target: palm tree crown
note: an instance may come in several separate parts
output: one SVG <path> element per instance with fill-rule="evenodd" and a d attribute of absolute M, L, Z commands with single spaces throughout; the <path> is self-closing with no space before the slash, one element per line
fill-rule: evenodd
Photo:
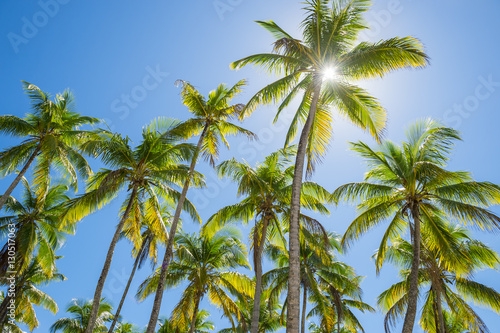
<path fill-rule="evenodd" d="M 74 111 L 74 96 L 68 91 L 57 95 L 54 100 L 50 100 L 50 95 L 42 91 L 37 86 L 23 81 L 25 90 L 32 103 L 33 113 L 28 114 L 24 119 L 10 115 L 0 116 L 0 132 L 12 136 L 25 138 L 21 144 L 7 149 L 0 153 L 0 171 L 4 174 L 9 174 L 15 171 L 21 164 L 25 165 L 6 192 L 0 199 L 0 209 L 2 208 L 9 196 L 20 181 L 34 160 L 38 159 L 34 173 L 34 184 L 41 194 L 48 185 L 51 166 L 55 166 L 69 175 L 76 190 L 78 172 L 84 179 L 89 176 L 91 169 L 86 161 L 75 148 L 87 140 L 90 133 L 78 129 L 84 125 L 100 122 L 97 118 L 82 116 Z"/>

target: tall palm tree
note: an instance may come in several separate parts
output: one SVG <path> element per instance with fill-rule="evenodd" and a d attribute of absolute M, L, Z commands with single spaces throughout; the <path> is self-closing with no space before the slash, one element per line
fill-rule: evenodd
<path fill-rule="evenodd" d="M 25 139 L 21 144 L 8 148 L 0 153 L 0 171 L 4 174 L 9 174 L 16 171 L 17 167 L 24 165 L 14 180 L 0 199 L 0 208 L 1 210 L 14 189 L 22 179 L 33 162 L 37 159 L 37 163 L 34 173 L 34 184 L 43 194 L 44 188 L 48 185 L 50 169 L 52 165 L 65 171 L 70 177 L 76 190 L 78 172 L 83 177 L 87 178 L 91 170 L 85 159 L 81 156 L 75 148 L 79 146 L 89 136 L 89 132 L 80 130 L 80 126 L 98 123 L 99 119 L 83 116 L 73 111 L 74 107 L 74 97 L 69 91 L 59 94 L 52 101 L 49 94 L 41 91 L 37 86 L 23 81 L 24 89 L 31 101 L 33 112 L 28 114 L 24 119 L 11 115 L 0 116 L 0 133 L 23 138 Z"/>
<path fill-rule="evenodd" d="M 250 333 L 259 333 L 259 321 L 262 287 L 262 254 L 266 243 L 269 239 L 281 236 L 283 227 L 281 221 L 284 216 L 288 216 L 290 201 L 290 195 L 293 176 L 293 165 L 291 165 L 291 158 L 296 151 L 291 147 L 277 151 L 267 156 L 262 164 L 258 165 L 255 169 L 246 163 L 237 162 L 233 159 L 222 163 L 216 168 L 221 177 L 228 176 L 234 181 L 238 183 L 238 196 L 244 195 L 245 197 L 241 202 L 223 208 L 209 219 L 204 227 L 204 232 L 211 234 L 225 224 L 239 222 L 248 223 L 255 218 L 255 223 L 250 236 L 252 240 L 254 269 L 255 269 L 255 295 L 253 305 L 251 328 Z M 325 214 L 330 213 L 324 205 L 329 199 L 330 195 L 324 188 L 313 182 L 307 182 L 302 185 L 301 205 L 305 208 Z M 315 221 L 309 217 L 308 221 Z"/>
<path fill-rule="evenodd" d="M 500 295 L 497 291 L 474 280 L 473 276 L 478 271 L 487 268 L 499 268 L 500 259 L 497 253 L 481 242 L 471 239 L 466 230 L 458 226 L 454 226 L 448 223 L 442 223 L 439 219 L 435 219 L 444 236 L 448 239 L 449 247 L 443 248 L 436 246 L 432 233 L 424 227 L 422 232 L 421 259 L 419 274 L 419 286 L 421 290 L 428 288 L 422 308 L 420 323 L 421 327 L 427 332 L 438 333 L 445 333 L 452 322 L 447 323 L 446 318 L 460 318 L 464 330 L 475 332 L 490 332 L 485 324 L 466 301 L 471 300 L 476 304 L 493 310 L 500 314 Z M 408 285 L 407 280 L 412 261 L 412 244 L 402 239 L 398 239 L 387 249 L 386 260 L 402 268 L 400 275 L 404 280 L 395 284 L 381 294 L 378 300 L 380 306 L 387 311 L 385 322 L 387 332 L 390 328 L 403 313 L 406 304 L 408 300 Z"/>
<path fill-rule="evenodd" d="M 63 211 L 63 205 L 70 199 L 66 194 L 68 187 L 62 184 L 47 188 L 46 193 L 38 194 L 30 186 L 27 180 L 23 178 L 22 182 L 24 189 L 23 200 L 19 201 L 12 197 L 6 202 L 5 209 L 7 216 L 0 217 L 0 232 L 5 235 L 12 231 L 14 236 L 10 238 L 15 243 L 7 242 L 0 251 L 0 274 L 5 275 L 9 271 L 15 271 L 19 275 L 23 273 L 32 262 L 35 256 L 39 265 L 49 276 L 54 271 L 56 258 L 55 251 L 64 243 L 64 234 L 74 234 L 74 225 L 63 225 L 60 221 L 60 217 Z M 11 246 L 15 246 L 15 263 L 9 262 L 9 250 Z"/>
<path fill-rule="evenodd" d="M 55 314 L 58 310 L 56 302 L 47 294 L 38 288 L 54 281 L 62 281 L 66 279 L 63 275 L 59 273 L 55 267 L 49 274 L 43 269 L 35 257 L 31 262 L 27 269 L 24 270 L 22 274 L 15 277 L 8 275 L 0 275 L 0 285 L 10 287 L 11 283 L 14 282 L 15 288 L 15 296 L 11 296 L 9 291 L 2 300 L 2 306 L 0 310 L 0 332 L 3 332 L 4 327 L 15 330 L 12 325 L 8 324 L 9 318 L 7 317 L 9 310 L 7 305 L 13 301 L 16 306 L 14 312 L 15 321 L 21 323 L 25 324 L 32 330 L 39 325 L 33 305 L 41 306 Z"/>
<path fill-rule="evenodd" d="M 413 248 L 413 258 L 409 280 L 408 306 L 405 317 L 403 332 L 412 332 L 417 309 L 418 289 L 418 269 L 420 261 L 421 224 L 428 225 L 440 247 L 444 248 L 448 247 L 448 240 L 441 235 L 435 218 L 442 212 L 450 219 L 460 221 L 467 225 L 474 225 L 485 230 L 497 230 L 500 226 L 500 218 L 486 208 L 491 205 L 500 203 L 500 187 L 488 182 L 475 182 L 469 172 L 445 170 L 445 166 L 454 141 L 460 139 L 458 132 L 452 129 L 441 126 L 438 122 L 428 119 L 416 123 L 410 127 L 406 134 L 408 140 L 400 146 L 388 141 L 384 142 L 376 150 L 361 142 L 352 144 L 352 149 L 360 154 L 368 163 L 368 171 L 363 182 L 346 184 L 338 188 L 333 194 L 336 200 L 360 200 L 358 207 L 358 215 L 345 232 L 342 242 L 344 246 L 348 246 L 362 234 L 383 221 L 390 219 L 390 223 L 382 239 L 376 259 L 377 273 L 384 259 L 388 241 L 392 241 L 409 227 Z"/>
<path fill-rule="evenodd" d="M 378 140 L 385 125 L 386 113 L 379 103 L 363 89 L 349 81 L 383 76 L 387 73 L 402 68 L 417 68 L 426 66 L 428 61 L 427 57 L 420 42 L 412 37 L 396 37 L 374 43 L 364 42 L 355 44 L 360 32 L 367 28 L 362 15 L 369 9 L 370 1 L 366 0 L 307 0 L 305 10 L 307 15 L 301 25 L 303 40 L 296 39 L 272 21 L 257 22 L 270 32 L 276 40 L 272 52 L 253 55 L 234 62 L 231 67 L 238 69 L 248 64 L 258 65 L 281 78 L 262 89 L 250 100 L 242 116 L 252 112 L 258 104 L 280 101 L 277 118 L 281 112 L 298 94 L 302 94 L 301 102 L 287 134 L 285 145 L 295 139 L 300 123 L 303 127 L 298 144 L 291 204 L 290 247 L 290 263 L 291 269 L 289 289 L 290 302 L 288 306 L 287 332 L 298 333 L 300 308 L 299 303 L 300 285 L 299 232 L 300 191 L 306 157 L 308 175 L 313 171 L 315 162 L 324 154 L 332 133 L 332 116 L 329 106 L 335 106 L 338 111 L 356 125 L 368 131 Z"/>
<path fill-rule="evenodd" d="M 93 305 L 86 333 L 92 333 L 98 313 L 98 305 L 111 263 L 115 247 L 124 226 L 130 215 L 138 214 L 145 201 L 149 201 L 153 206 L 154 211 L 161 221 L 159 196 L 171 202 L 179 198 L 179 193 L 173 189 L 170 185 L 180 185 L 186 178 L 188 173 L 187 167 L 179 163 L 192 157 L 193 148 L 189 143 L 178 144 L 176 136 L 169 131 L 179 123 L 166 119 L 158 119 L 143 128 L 142 143 L 133 149 L 128 138 L 102 130 L 98 133 L 98 137 L 85 143 L 82 147 L 83 151 L 92 156 L 100 157 L 104 164 L 113 169 L 102 169 L 90 178 L 87 185 L 87 192 L 83 195 L 71 200 L 64 217 L 70 221 L 78 220 L 98 209 L 118 195 L 121 189 L 126 187 L 128 192 L 127 197 L 121 208 L 121 217 L 108 249 L 103 268 L 97 284 L 93 300 Z M 187 200 L 183 207 L 195 219 L 199 219 L 195 209 Z M 194 175 L 194 185 L 201 185 L 201 180 L 199 175 Z M 137 223 L 135 231 L 140 234 L 141 223 Z"/>
<path fill-rule="evenodd" d="M 93 302 L 80 299 L 73 299 L 66 309 L 66 312 L 73 316 L 59 319 L 51 326 L 49 332 L 54 333 L 60 331 L 63 333 L 84 333 L 89 324 Z M 97 316 L 95 328 L 94 327 L 92 333 L 100 333 L 107 332 L 107 327 L 104 325 L 113 318 L 111 305 L 103 299 L 98 302 L 97 309 Z"/>
<path fill-rule="evenodd" d="M 231 105 L 231 100 L 241 92 L 241 88 L 246 84 L 243 79 L 230 88 L 224 84 L 220 84 L 215 91 L 210 92 L 207 100 L 189 83 L 185 81 L 177 81 L 182 86 L 181 97 L 183 103 L 194 116 L 180 125 L 176 130 L 187 138 L 199 134 L 196 151 L 191 160 L 188 176 L 184 183 L 181 195 L 177 204 L 169 234 L 169 240 L 167 244 L 162 264 L 158 288 L 156 292 L 152 310 L 146 333 L 154 333 L 158 318 L 165 286 L 164 282 L 173 252 L 173 244 L 182 207 L 191 183 L 191 178 L 200 153 L 214 165 L 219 153 L 220 141 L 230 147 L 225 137 L 229 134 L 243 134 L 251 138 L 255 135 L 251 132 L 236 125 L 232 121 L 240 116 L 243 105 L 239 104 Z"/>
<path fill-rule="evenodd" d="M 205 236 L 180 234 L 177 238 L 175 256 L 164 282 L 169 287 L 177 286 L 186 279 L 189 283 L 172 313 L 176 326 L 190 325 L 189 333 L 194 333 L 199 305 L 201 301 L 207 293 L 211 302 L 218 307 L 231 322 L 234 328 L 233 314 L 238 314 L 238 307 L 234 300 L 230 297 L 229 293 L 241 294 L 251 296 L 252 294 L 253 283 L 244 275 L 233 270 L 235 269 L 249 266 L 246 257 L 247 253 L 236 231 L 229 229 L 223 229 L 211 237 Z M 139 300 L 143 300 L 156 290 L 161 275 L 158 269 L 154 274 L 144 281 L 139 288 L 137 296 Z"/>
<path fill-rule="evenodd" d="M 171 217 L 165 205 L 161 207 L 160 212 L 161 220 L 158 218 L 152 200 L 148 200 L 145 204 L 136 214 L 131 214 L 124 225 L 123 232 L 124 237 L 131 238 L 133 244 L 141 243 L 138 249 L 135 245 L 131 254 L 136 257 L 130 275 L 114 317 L 109 329 L 108 333 L 112 333 L 116 324 L 127 296 L 131 283 L 135 275 L 136 270 L 141 267 L 149 257 L 153 268 L 157 262 L 157 255 L 158 245 L 161 243 L 166 244 L 168 231 L 163 223 L 169 224 Z M 144 230 L 139 241 L 134 239 L 136 235 L 136 231 L 137 225 L 142 225 Z"/>

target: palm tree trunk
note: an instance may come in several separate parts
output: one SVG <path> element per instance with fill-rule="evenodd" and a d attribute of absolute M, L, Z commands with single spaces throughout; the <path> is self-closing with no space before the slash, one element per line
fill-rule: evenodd
<path fill-rule="evenodd" d="M 438 318 L 439 328 L 439 333 L 446 333 L 444 320 L 443 313 L 441 295 L 441 289 L 439 285 L 435 288 L 436 305 L 436 309 Z"/>
<path fill-rule="evenodd" d="M 259 242 L 255 246 L 255 250 L 254 265 L 256 280 L 254 300 L 252 312 L 251 327 L 251 333 L 259 333 L 260 308 L 262 289 L 262 255 L 264 246 L 266 239 L 267 230 L 270 218 L 266 215 L 264 218 L 261 235 Z"/>
<path fill-rule="evenodd" d="M 301 329 L 301 333 L 305 333 L 305 326 L 306 316 L 307 298 L 307 287 L 305 283 L 304 284 L 303 300 L 302 305 L 302 310 Z"/>
<path fill-rule="evenodd" d="M 143 251 L 144 251 L 144 247 L 146 243 L 146 242 L 145 238 L 142 243 L 141 247 L 137 255 L 134 263 L 133 268 L 124 291 L 118 307 L 114 316 L 113 321 L 108 332 L 108 333 L 112 333 L 116 324 L 127 295 L 130 286 L 134 276 Z"/>
<path fill-rule="evenodd" d="M 300 227 L 299 223 L 300 207 L 301 190 L 303 171 L 307 145 L 310 131 L 314 120 L 322 86 L 318 84 L 313 93 L 313 97 L 307 119 L 301 134 L 298 146 L 292 185 L 290 222 L 289 231 L 289 261 L 288 302 L 286 328 L 286 333 L 299 333 L 300 326 L 299 322 L 300 318 L 300 255 L 299 251 L 300 244 L 299 237 Z"/>
<path fill-rule="evenodd" d="M 11 184 L 6 191 L 0 198 L 0 210 L 1 210 L 6 202 L 10 195 L 17 186 L 25 174 L 36 157 L 40 151 L 41 149 L 40 145 L 38 145 L 22 169 Z"/>
<path fill-rule="evenodd" d="M 173 252 L 173 245 L 179 219 L 186 197 L 194 171 L 198 156 L 202 146 L 202 142 L 208 129 L 209 124 L 206 124 L 200 136 L 195 153 L 191 162 L 188 174 L 188 177 L 185 182 L 176 208 L 170 229 L 169 236 L 160 273 L 158 285 L 148 326 L 145 333 L 154 333 L 159 315 L 165 283 L 165 279 Z"/>
<path fill-rule="evenodd" d="M 91 311 L 87 327 L 84 333 L 93 333 L 95 324 L 97 318 L 102 292 L 107 275 L 109 271 L 115 247 L 117 243 L 125 222 L 129 215 L 132 208 L 133 203 L 137 194 L 137 189 L 138 185 L 134 185 L 130 198 L 125 211 L 120 222 L 117 227 L 109 247 L 103 269 L 99 278 L 95 292 Z"/>
<path fill-rule="evenodd" d="M 11 298 L 7 293 L 4 298 L 0 306 L 0 328 L 2 328 L 5 323 L 8 311 L 8 306 L 10 302 Z"/>
<path fill-rule="evenodd" d="M 412 265 L 410 275 L 410 283 L 408 297 L 408 304 L 407 311 L 405 317 L 402 333 L 412 333 L 416 316 L 418 296 L 418 275 L 420 260 L 420 241 L 421 237 L 420 230 L 420 216 L 419 207 L 418 203 L 413 203 L 411 210 L 414 222 L 413 253 Z"/>
<path fill-rule="evenodd" d="M 194 333 L 194 331 L 196 327 L 196 321 L 199 308 L 199 304 L 201 299 L 201 295 L 202 294 L 198 293 L 196 295 L 195 305 L 194 309 L 189 333 Z"/>

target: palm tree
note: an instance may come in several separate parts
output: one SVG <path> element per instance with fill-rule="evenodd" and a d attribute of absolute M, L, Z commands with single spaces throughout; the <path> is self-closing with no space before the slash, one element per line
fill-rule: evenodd
<path fill-rule="evenodd" d="M 207 292 L 211 302 L 218 307 L 231 322 L 234 328 L 233 314 L 238 314 L 238 306 L 228 293 L 240 294 L 252 296 L 253 283 L 246 276 L 235 271 L 229 270 L 249 266 L 246 257 L 247 253 L 244 246 L 239 239 L 238 233 L 230 229 L 223 229 L 211 237 L 205 236 L 180 234 L 177 238 L 175 255 L 164 283 L 170 287 L 176 286 L 186 279 L 189 283 L 172 313 L 176 326 L 181 327 L 190 323 L 189 333 L 194 333 L 199 305 Z M 155 291 L 159 282 L 160 273 L 158 269 L 154 274 L 146 279 L 139 288 L 137 296 L 139 300 L 143 300 Z"/>
<path fill-rule="evenodd" d="M 364 182 L 346 184 L 338 188 L 333 195 L 336 200 L 360 200 L 358 207 L 358 215 L 348 228 L 342 240 L 343 246 L 348 246 L 362 234 L 386 219 L 392 219 L 382 239 L 376 259 L 377 273 L 384 260 L 388 241 L 392 241 L 409 226 L 413 249 L 413 258 L 409 280 L 408 306 L 405 317 L 403 332 L 411 332 L 413 328 L 417 309 L 418 287 L 418 269 L 420 261 L 421 224 L 428 225 L 429 230 L 433 230 L 435 238 L 441 248 L 447 248 L 448 240 L 440 234 L 435 218 L 442 212 L 451 219 L 460 221 L 467 225 L 474 225 L 482 229 L 495 230 L 500 227 L 500 218 L 488 210 L 488 206 L 500 203 L 500 187 L 488 182 L 475 182 L 469 172 L 457 171 L 449 171 L 444 168 L 454 141 L 460 139 L 458 132 L 452 129 L 443 127 L 435 121 L 427 119 L 416 123 L 406 132 L 407 140 L 401 147 L 387 140 L 375 151 L 363 142 L 351 144 L 353 149 L 367 160 L 369 169 L 365 176 Z"/>
<path fill-rule="evenodd" d="M 238 196 L 245 195 L 244 199 L 240 202 L 223 208 L 209 219 L 204 227 L 204 232 L 211 234 L 222 226 L 231 223 L 240 222 L 249 223 L 252 219 L 256 220 L 250 236 L 252 240 L 254 269 L 255 269 L 255 295 L 253 305 L 251 328 L 250 333 L 259 333 L 259 321 L 262 287 L 262 254 L 268 238 L 281 237 L 283 225 L 279 221 L 289 213 L 291 185 L 293 177 L 293 165 L 289 162 L 295 151 L 292 147 L 270 154 L 255 170 L 246 163 L 241 163 L 234 160 L 225 161 L 218 166 L 217 170 L 220 176 L 229 176 L 233 181 L 238 182 Z M 305 208 L 325 214 L 330 213 L 323 204 L 327 202 L 330 196 L 326 190 L 314 182 L 307 182 L 302 185 L 301 205 Z M 315 221 L 304 216 L 307 221 Z"/>
<path fill-rule="evenodd" d="M 487 268 L 497 268 L 500 263 L 500 259 L 497 253 L 481 242 L 471 239 L 466 230 L 461 227 L 442 222 L 440 218 L 434 218 L 443 236 L 447 238 L 450 247 L 444 248 L 437 246 L 431 230 L 422 229 L 421 260 L 419 274 L 419 286 L 421 290 L 428 287 L 423 306 L 420 325 L 426 332 L 439 333 L 449 332 L 448 326 L 453 324 L 452 318 L 460 318 L 461 325 L 464 330 L 475 332 L 489 332 L 488 328 L 466 301 L 471 300 L 476 304 L 493 310 L 500 314 L 500 294 L 493 289 L 473 280 L 473 275 L 478 271 Z M 406 304 L 408 300 L 408 274 L 412 261 L 412 244 L 402 239 L 398 239 L 387 249 L 386 260 L 402 268 L 400 275 L 404 280 L 396 283 L 378 297 L 379 304 L 387 313 L 385 320 L 386 332 L 403 313 Z"/>
<path fill-rule="evenodd" d="M 138 333 L 140 332 L 138 328 L 134 325 L 130 323 L 123 322 L 119 322 L 118 326 L 117 327 L 113 332 L 114 333 Z"/>
<path fill-rule="evenodd" d="M 54 333 L 60 331 L 63 333 L 84 333 L 89 324 L 91 315 L 91 310 L 93 305 L 93 301 L 85 301 L 81 299 L 73 299 L 71 303 L 70 303 L 65 311 L 73 316 L 59 319 L 51 326 L 49 332 Z M 97 333 L 107 332 L 107 327 L 104 325 L 113 318 L 111 305 L 103 299 L 98 302 L 97 309 L 98 307 L 95 329 L 94 327 L 92 332 Z"/>
<path fill-rule="evenodd" d="M 351 267 L 337 263 L 335 266 L 331 266 L 318 272 L 319 287 L 320 292 L 312 295 L 311 298 L 316 305 L 309 313 L 306 317 L 318 316 L 320 320 L 320 326 L 324 332 L 364 332 L 363 328 L 351 309 L 356 309 L 364 313 L 366 311 L 375 312 L 375 309 L 361 300 L 362 290 L 361 292 L 360 284 L 363 278 L 355 275 Z M 342 275 L 342 280 L 337 277 Z"/>
<path fill-rule="evenodd" d="M 181 98 L 183 103 L 194 116 L 182 124 L 176 129 L 187 138 L 200 133 L 195 154 L 191 160 L 188 176 L 184 183 L 181 195 L 177 204 L 169 234 L 169 239 L 174 241 L 180 215 L 191 181 L 191 177 L 194 173 L 195 166 L 200 153 L 214 165 L 219 153 L 219 148 L 221 140 L 228 148 L 229 146 L 225 136 L 229 134 L 244 134 L 252 139 L 253 133 L 234 124 L 230 121 L 240 116 L 243 104 L 230 105 L 230 101 L 241 92 L 241 88 L 246 84 L 243 79 L 230 88 L 223 84 L 219 85 L 216 90 L 210 92 L 207 100 L 189 83 L 185 81 L 178 81 L 182 86 Z M 168 242 L 162 264 L 158 288 L 156 292 L 152 310 L 146 333 L 154 333 L 158 318 L 165 286 L 164 282 L 173 252 L 173 242 Z"/>
<path fill-rule="evenodd" d="M 262 293 L 261 301 L 259 309 L 260 313 L 259 314 L 258 333 L 273 332 L 280 330 L 284 325 L 284 318 L 280 315 L 282 312 L 282 305 L 276 302 L 268 303 L 267 300 L 269 297 L 269 290 L 264 289 Z M 252 326 L 254 304 L 255 298 L 239 296 L 236 302 L 238 306 L 238 310 L 240 315 L 240 319 L 237 326 L 234 328 L 226 328 L 219 331 L 218 333 L 247 333 Z"/>
<path fill-rule="evenodd" d="M 305 10 L 307 15 L 301 24 L 303 40 L 295 39 L 272 21 L 258 22 L 276 38 L 272 53 L 256 54 L 234 62 L 231 67 L 238 69 L 248 64 L 258 65 L 281 78 L 265 87 L 252 97 L 241 116 L 245 116 L 254 110 L 258 104 L 280 101 L 277 117 L 299 93 L 303 94 L 299 107 L 288 132 L 285 144 L 288 144 L 295 139 L 300 123 L 303 127 L 298 144 L 293 183 L 290 224 L 290 275 L 287 332 L 298 332 L 300 308 L 299 303 L 300 286 L 299 231 L 300 191 L 305 160 L 307 155 L 307 173 L 310 175 L 314 168 L 314 164 L 324 153 L 332 135 L 332 117 L 329 107 L 333 106 L 356 125 L 368 131 L 378 140 L 385 125 L 386 113 L 379 103 L 364 90 L 349 81 L 377 77 L 381 77 L 387 73 L 402 68 L 417 68 L 426 66 L 428 61 L 427 57 L 420 42 L 412 37 L 397 37 L 375 43 L 364 42 L 355 45 L 359 33 L 367 27 L 362 17 L 371 4 L 368 0 L 333 1 L 325 0 L 307 0 Z"/>
<path fill-rule="evenodd" d="M 14 276 L 6 275 L 1 275 L 0 280 L 0 285 L 10 288 L 11 283 L 14 282 L 15 288 L 15 294 L 13 297 L 9 291 L 2 301 L 2 305 L 0 311 L 0 332 L 3 332 L 4 327 L 15 330 L 8 322 L 10 317 L 7 318 L 9 312 L 8 305 L 13 301 L 16 306 L 13 314 L 16 322 L 27 324 L 31 331 L 39 325 L 33 305 L 41 306 L 55 314 L 59 311 L 56 302 L 47 294 L 38 288 L 54 281 L 62 281 L 66 279 L 63 275 L 59 273 L 55 267 L 49 274 L 43 269 L 35 257 L 21 275 Z"/>
<path fill-rule="evenodd" d="M 160 207 L 160 211 L 161 221 L 155 211 L 154 201 L 150 200 L 135 214 L 130 215 L 123 228 L 123 236 L 132 238 L 132 243 L 137 245 L 140 241 L 140 248 L 134 247 L 132 255 L 135 256 L 133 267 L 126 286 L 108 333 L 112 333 L 117 322 L 137 268 L 140 268 L 149 256 L 153 268 L 157 262 L 157 252 L 159 243 L 166 243 L 168 231 L 163 223 L 169 224 L 171 217 L 165 206 Z M 143 230 L 140 240 L 135 240 L 137 225 L 143 225 Z"/>
<path fill-rule="evenodd" d="M 213 332 L 215 326 L 213 322 L 207 319 L 210 317 L 210 313 L 206 310 L 203 309 L 198 311 L 198 312 L 195 324 L 195 328 L 194 333 L 206 333 Z M 164 318 L 159 320 L 160 329 L 155 333 L 187 333 L 189 330 L 189 325 L 185 325 L 181 328 L 178 327 L 175 320 L 171 319 Z"/>
<path fill-rule="evenodd" d="M 305 333 L 308 296 L 318 305 L 310 313 L 319 315 L 322 310 L 324 316 L 331 316 L 327 319 L 332 319 L 332 311 L 328 308 L 329 302 L 324 290 L 338 297 L 332 300 L 340 304 L 340 296 L 342 292 L 346 295 L 353 297 L 357 301 L 361 301 L 361 288 L 359 287 L 360 277 L 356 277 L 352 268 L 341 262 L 335 260 L 334 249 L 339 250 L 339 240 L 337 236 L 330 233 L 325 241 L 323 234 L 307 234 L 302 237 L 300 250 L 301 268 L 301 284 L 303 291 L 302 301 L 301 332 Z M 263 279 L 266 285 L 270 285 L 269 302 L 274 302 L 287 287 L 290 268 L 288 252 L 284 246 L 272 244 L 268 248 L 268 254 L 278 267 L 264 274 Z M 289 305 L 289 295 L 284 304 Z M 340 313 L 339 307 L 334 315 Z"/>
<path fill-rule="evenodd" d="M 18 275 L 22 274 L 32 262 L 32 258 L 36 257 L 38 263 L 48 276 L 54 271 L 56 258 L 55 251 L 64 243 L 64 234 L 74 234 L 74 225 L 63 226 L 59 219 L 63 211 L 62 205 L 70 199 L 66 194 L 68 187 L 62 184 L 51 187 L 44 194 L 39 194 L 31 188 L 27 180 L 23 177 L 22 182 L 24 188 L 23 201 L 18 201 L 12 197 L 6 202 L 5 209 L 9 215 L 0 217 L 0 231 L 6 234 L 12 231 L 14 243 L 7 242 L 0 251 L 0 275 L 6 275 L 8 271 L 16 271 Z M 9 262 L 9 250 L 11 246 L 15 246 L 15 263 Z"/>
<path fill-rule="evenodd" d="M 0 171 L 4 174 L 14 173 L 20 165 L 25 164 L 6 191 L 0 198 L 0 208 L 1 210 L 14 189 L 22 179 L 33 162 L 37 159 L 37 163 L 34 173 L 34 185 L 43 193 L 48 184 L 51 165 L 67 171 L 76 190 L 78 172 L 83 177 L 87 178 L 91 171 L 87 161 L 74 149 L 88 138 L 89 132 L 78 130 L 80 126 L 98 123 L 99 119 L 83 116 L 73 111 L 74 99 L 72 94 L 68 91 L 56 96 L 54 100 L 50 100 L 50 95 L 40 90 L 37 86 L 23 81 L 24 89 L 31 101 L 33 112 L 27 115 L 24 119 L 11 115 L 0 116 L 0 132 L 12 136 L 25 138 L 21 144 L 8 148 L 0 153 Z"/>
<path fill-rule="evenodd" d="M 102 169 L 89 179 L 86 193 L 70 201 L 65 217 L 69 221 L 79 220 L 102 206 L 118 195 L 121 189 L 127 186 L 127 197 L 121 208 L 121 218 L 111 241 L 100 277 L 97 284 L 93 300 L 93 305 L 86 333 L 92 333 L 97 317 L 98 305 L 111 263 L 115 247 L 124 226 L 130 215 L 138 214 L 145 201 L 149 201 L 153 206 L 154 211 L 161 222 L 159 197 L 163 197 L 167 202 L 171 202 L 179 198 L 179 193 L 173 189 L 170 185 L 180 185 L 187 177 L 187 167 L 178 163 L 191 158 L 193 151 L 192 146 L 188 144 L 177 144 L 177 137 L 171 134 L 171 129 L 179 124 L 169 119 L 158 119 L 143 128 L 141 144 L 134 149 L 130 145 L 130 140 L 119 135 L 101 129 L 96 138 L 87 142 L 82 146 L 82 150 L 88 154 L 96 157 L 100 156 L 104 164 L 114 169 Z M 187 200 L 183 207 L 195 219 L 199 219 L 195 209 Z M 201 182 L 199 175 L 194 175 L 194 184 L 198 186 Z M 140 234 L 141 224 L 137 224 L 135 230 Z M 133 239 L 140 239 L 139 235 Z"/>

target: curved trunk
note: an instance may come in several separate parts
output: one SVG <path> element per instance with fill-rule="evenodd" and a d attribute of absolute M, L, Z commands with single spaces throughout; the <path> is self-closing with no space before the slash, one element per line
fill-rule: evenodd
<path fill-rule="evenodd" d="M 144 247 L 146 243 L 146 242 L 145 238 L 142 243 L 141 248 L 138 253 L 134 262 L 133 268 L 124 291 L 118 307 L 114 316 L 113 321 L 108 332 L 108 333 L 112 333 L 116 324 L 127 295 L 130 286 L 134 276 L 140 260 L 142 252 L 144 251 Z"/>
<path fill-rule="evenodd" d="M 199 304 L 201 299 L 201 295 L 198 293 L 197 292 L 195 303 L 195 305 L 191 322 L 190 330 L 189 333 L 194 333 L 194 331 L 196 327 L 196 320 L 199 308 Z"/>
<path fill-rule="evenodd" d="M 260 308 L 262 289 L 262 254 L 266 239 L 267 231 L 268 226 L 270 218 L 266 216 L 264 220 L 260 240 L 255 245 L 255 250 L 254 265 L 256 280 L 254 300 L 252 312 L 251 327 L 251 333 L 259 333 Z"/>
<path fill-rule="evenodd" d="M 302 310 L 301 329 L 301 333 L 305 333 L 305 326 L 306 316 L 307 298 L 307 287 L 305 283 L 304 285 L 303 298 L 302 306 Z"/>
<path fill-rule="evenodd" d="M 125 211 L 121 220 L 116 229 L 115 233 L 109 246 L 105 262 L 100 276 L 98 282 L 95 292 L 91 311 L 87 327 L 84 333 L 93 333 L 94 328 L 98 313 L 102 292 L 107 275 L 109 271 L 115 247 L 119 239 L 120 234 L 123 228 L 125 222 L 129 215 L 134 201 L 137 194 L 137 185 L 134 185 L 131 196 L 128 203 Z"/>
<path fill-rule="evenodd" d="M 414 203 L 411 209 L 412 216 L 414 221 L 413 254 L 412 265 L 410 275 L 410 283 L 408 297 L 408 305 L 403 327 L 402 333 L 412 333 L 416 316 L 418 296 L 418 275 L 420 260 L 420 242 L 421 238 L 420 229 L 420 216 L 418 203 Z"/>
<path fill-rule="evenodd" d="M 165 288 L 165 279 L 173 252 L 173 244 L 180 216 L 186 197 L 199 153 L 201 149 L 203 139 L 208 129 L 208 125 L 206 125 L 198 141 L 196 151 L 193 156 L 190 166 L 187 179 L 184 184 L 176 209 L 172 222 L 169 234 L 169 236 L 160 273 L 158 286 L 156 292 L 150 319 L 145 333 L 154 333 L 156 327 L 162 300 L 164 288 Z"/>
<path fill-rule="evenodd" d="M 322 86 L 318 85 L 314 90 L 310 110 L 299 140 L 296 158 L 292 185 L 290 223 L 289 230 L 289 269 L 288 292 L 287 296 L 288 300 L 286 333 L 299 333 L 300 325 L 300 257 L 299 248 L 300 244 L 299 237 L 300 227 L 299 223 L 301 190 L 303 171 L 307 145 L 310 131 L 314 120 Z"/>
<path fill-rule="evenodd" d="M 14 180 L 3 195 L 0 198 L 0 210 L 1 210 L 6 202 L 10 195 L 17 186 L 25 174 L 36 157 L 40 151 L 41 149 L 40 145 L 39 144 L 28 160 L 24 166 Z"/>

